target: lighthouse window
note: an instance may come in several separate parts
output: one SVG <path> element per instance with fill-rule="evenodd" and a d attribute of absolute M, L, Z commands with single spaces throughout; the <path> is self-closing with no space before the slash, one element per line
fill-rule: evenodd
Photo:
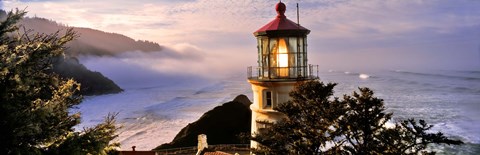
<path fill-rule="evenodd" d="M 259 120 L 256 121 L 257 131 L 260 133 L 265 133 L 267 128 L 272 126 L 272 123 L 265 121 L 257 121 Z"/>
<path fill-rule="evenodd" d="M 271 108 L 272 106 L 272 95 L 271 91 L 267 91 L 266 94 L 266 101 L 265 108 Z"/>

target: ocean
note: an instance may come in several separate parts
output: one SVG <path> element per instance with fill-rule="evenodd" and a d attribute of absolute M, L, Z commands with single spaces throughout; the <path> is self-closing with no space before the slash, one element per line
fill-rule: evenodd
<path fill-rule="evenodd" d="M 449 137 L 462 140 L 466 144 L 459 146 L 433 146 L 432 149 L 436 150 L 438 154 L 480 154 L 480 71 L 441 70 L 427 71 L 397 70 L 382 70 L 358 72 L 354 71 L 326 70 L 319 73 L 320 80 L 324 82 L 331 82 L 338 83 L 334 90 L 334 96 L 340 97 L 344 94 L 350 94 L 354 91 L 358 91 L 358 87 L 369 87 L 375 92 L 375 96 L 384 99 L 388 112 L 393 112 L 393 121 L 398 121 L 410 118 L 421 119 L 434 126 L 432 132 L 440 131 Z M 160 81 L 158 85 L 140 86 L 129 86 L 124 92 L 116 94 L 88 97 L 80 104 L 76 110 L 82 112 L 82 123 L 78 128 L 91 126 L 100 122 L 104 116 L 111 112 L 120 112 L 116 121 L 123 126 L 117 139 L 121 144 L 121 150 L 130 150 L 131 146 L 136 146 L 138 150 L 148 150 L 166 142 L 170 142 L 181 128 L 196 120 L 205 112 L 232 99 L 239 94 L 245 94 L 252 100 L 252 91 L 244 73 L 225 78 L 210 80 L 189 80 L 185 78 L 172 84 L 167 81 Z"/>

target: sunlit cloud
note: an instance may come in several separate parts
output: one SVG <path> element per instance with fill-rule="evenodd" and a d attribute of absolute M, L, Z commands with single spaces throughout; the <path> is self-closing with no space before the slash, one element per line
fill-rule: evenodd
<path fill-rule="evenodd" d="M 312 31 L 309 36 L 309 44 L 310 62 L 319 64 L 327 68 L 341 67 L 360 68 L 367 68 L 371 66 L 394 67 L 425 67 L 429 68 L 437 66 L 441 68 L 480 68 L 480 9 L 475 6 L 480 6 L 480 1 L 461 0 L 457 1 L 424 1 L 420 0 L 404 1 L 388 1 L 378 0 L 364 1 L 342 0 L 283 0 L 287 5 L 287 17 L 296 21 L 296 11 L 295 2 L 300 4 L 300 23 Z M 256 41 L 251 33 L 274 18 L 276 14 L 274 10 L 275 1 L 254 0 L 236 1 L 207 0 L 163 1 L 148 0 L 132 1 L 103 0 L 105 1 L 87 0 L 57 1 L 10 1 L 2 1 L 4 9 L 25 8 L 29 11 L 29 16 L 38 16 L 54 20 L 71 26 L 88 27 L 105 31 L 124 34 L 135 39 L 150 40 L 173 49 L 178 45 L 192 45 L 198 51 L 203 51 L 211 60 L 204 63 L 205 68 L 215 62 L 219 64 L 226 63 L 212 58 L 218 58 L 222 60 L 238 60 L 238 56 L 243 58 L 237 66 L 255 65 L 256 60 Z M 358 56 L 367 60 L 355 60 Z M 340 61 L 366 63 L 344 63 Z"/>

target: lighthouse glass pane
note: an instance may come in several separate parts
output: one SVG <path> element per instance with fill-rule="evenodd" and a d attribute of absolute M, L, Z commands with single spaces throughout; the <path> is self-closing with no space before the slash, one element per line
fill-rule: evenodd
<path fill-rule="evenodd" d="M 269 69 L 268 67 L 270 78 L 277 78 L 278 70 L 278 58 L 276 55 L 278 52 L 278 38 L 270 38 L 269 41 Z"/>
<path fill-rule="evenodd" d="M 304 55 L 303 59 L 304 65 L 306 67 L 308 65 L 307 56 L 307 38 L 305 38 L 307 37 L 303 38 L 303 47 L 302 45 L 303 49 L 302 47 L 303 57 Z"/>
<path fill-rule="evenodd" d="M 259 58 L 261 58 L 262 52 L 262 45 L 261 38 L 259 38 L 257 39 L 257 43 L 258 57 L 259 59 L 258 60 L 262 60 Z M 261 65 L 260 61 L 259 62 L 259 66 L 261 66 Z"/>
<path fill-rule="evenodd" d="M 297 38 L 299 39 L 298 44 L 299 42 L 298 61 L 299 61 L 298 64 L 299 69 L 298 70 L 299 73 L 297 73 L 303 77 L 306 77 L 306 63 L 307 61 L 305 55 L 304 46 L 304 38 L 302 37 Z"/>
<path fill-rule="evenodd" d="M 307 51 L 308 48 L 306 47 L 308 46 L 307 42 L 307 38 L 305 37 L 303 40 L 303 48 L 304 64 L 305 74 L 307 77 L 309 73 L 307 71 L 308 62 Z"/>
<path fill-rule="evenodd" d="M 288 37 L 289 47 L 289 69 L 289 77 L 291 78 L 295 78 L 297 75 L 297 68 L 296 70 L 297 64 L 297 57 L 298 45 L 297 38 L 295 37 L 290 37 L 289 39 Z"/>
<path fill-rule="evenodd" d="M 262 60 L 263 50 L 262 52 L 263 47 L 262 49 L 263 44 L 262 46 L 262 41 L 260 37 L 258 38 L 257 39 L 257 44 L 258 56 L 257 63 L 258 61 L 258 66 L 263 66 L 263 61 L 260 60 Z"/>
<path fill-rule="evenodd" d="M 268 69 L 269 63 L 268 59 L 269 49 L 269 39 L 267 37 L 263 37 L 261 41 L 262 47 L 260 48 L 262 48 L 261 59 L 258 60 L 262 62 L 262 65 L 258 66 L 260 67 L 260 73 L 259 77 L 268 77 L 269 74 Z"/>

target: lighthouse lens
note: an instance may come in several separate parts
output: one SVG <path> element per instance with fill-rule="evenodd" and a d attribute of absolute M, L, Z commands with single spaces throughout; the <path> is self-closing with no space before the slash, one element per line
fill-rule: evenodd
<path fill-rule="evenodd" d="M 287 77 L 289 72 L 288 71 L 289 63 L 288 54 L 287 47 L 288 49 L 286 42 L 284 38 L 280 38 L 278 43 L 277 62 L 278 75 L 282 77 Z"/>
<path fill-rule="evenodd" d="M 278 63 L 278 67 L 288 67 L 288 59 L 287 46 L 285 41 L 286 40 L 282 38 L 279 40 L 278 61 L 279 59 Z"/>

